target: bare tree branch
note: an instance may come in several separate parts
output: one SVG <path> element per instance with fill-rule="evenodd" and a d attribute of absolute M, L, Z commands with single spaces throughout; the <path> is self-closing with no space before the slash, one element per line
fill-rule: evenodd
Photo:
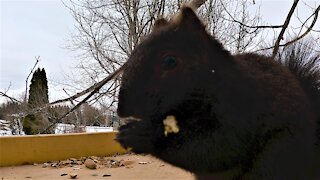
<path fill-rule="evenodd" d="M 90 92 L 91 88 L 92 89 L 91 93 L 88 95 L 80 102 L 69 111 L 62 116 L 45 129 L 43 132 L 45 132 L 51 128 L 57 123 L 61 122 L 61 120 L 67 116 L 72 112 L 82 105 L 84 103 L 101 89 L 106 83 L 112 79 L 113 79 L 119 76 L 122 72 L 126 64 L 122 66 L 119 69 L 112 73 L 107 77 L 98 83 L 93 86 L 92 86 L 86 90 L 84 90 Z M 74 100 L 70 98 L 66 98 L 65 101 L 72 100 Z M 50 103 L 51 106 L 54 103 Z"/>
<path fill-rule="evenodd" d="M 1 96 L 5 97 L 9 99 L 13 102 L 15 102 L 21 104 L 22 104 L 22 102 L 13 97 L 12 97 L 8 95 L 4 92 L 1 92 L 0 90 L 0 96 Z"/>
<path fill-rule="evenodd" d="M 63 99 L 59 100 L 49 103 L 49 105 L 52 105 L 68 101 L 71 101 L 76 99 L 92 91 L 96 91 L 98 90 L 104 85 L 111 80 L 119 75 L 122 71 L 124 67 L 124 65 L 119 68 L 119 69 L 115 71 L 105 78 L 99 82 L 80 92 L 70 97 Z"/>
<path fill-rule="evenodd" d="M 264 29 L 268 28 L 272 29 L 277 28 L 281 28 L 284 26 L 282 25 L 262 25 L 252 26 L 245 24 L 240 21 L 237 20 L 232 16 L 231 15 L 228 11 L 226 11 L 232 19 L 231 21 L 235 22 L 239 24 L 248 28 L 257 29 L 262 28 L 266 28 Z M 228 20 L 227 18 L 226 20 Z"/>
<path fill-rule="evenodd" d="M 311 15 L 314 16 L 313 21 L 312 20 L 311 24 L 303 34 L 297 37 L 292 40 L 285 43 L 286 44 L 281 44 L 277 46 L 280 47 L 285 47 L 298 41 L 302 39 L 312 31 L 315 24 L 316 24 L 320 9 L 320 4 L 316 9 L 314 13 Z M 269 47 L 257 50 L 256 52 L 261 51 L 269 50 L 275 48 L 275 46 L 270 46 L 272 47 Z M 303 23 L 303 27 L 306 22 L 307 21 L 308 21 L 310 17 Z"/>
<path fill-rule="evenodd" d="M 80 120 L 77 112 L 75 110 L 74 116 L 75 114 L 76 120 L 76 125 L 79 125 L 80 124 Z M 68 92 L 64 89 L 62 90 L 69 96 L 70 96 Z M 70 102 L 74 107 L 75 105 L 71 99 Z"/>
<path fill-rule="evenodd" d="M 36 56 L 38 57 L 35 57 L 36 61 L 33 67 L 27 77 L 25 81 L 26 86 L 25 87 L 25 93 L 24 102 L 28 101 L 27 100 L 28 90 L 28 80 L 30 76 L 33 72 L 36 67 L 36 66 L 40 60 L 40 56 Z"/>
<path fill-rule="evenodd" d="M 258 29 L 261 28 L 272 28 L 272 29 L 277 28 L 281 28 L 284 26 L 282 25 L 257 25 L 253 26 L 242 23 L 244 22 L 239 21 L 236 19 L 234 17 L 227 9 L 227 8 L 222 1 L 221 4 L 225 11 L 232 20 L 231 21 L 236 22 L 237 23 L 248 28 Z M 223 18 L 226 20 L 230 21 L 231 20 L 227 20 L 229 19 Z"/>
<path fill-rule="evenodd" d="M 283 38 L 283 36 L 289 24 L 294 11 L 295 11 L 297 5 L 299 1 L 300 0 L 295 0 L 289 12 L 285 21 L 281 30 L 275 43 L 272 55 L 273 59 L 274 58 L 278 52 L 279 48 L 280 42 Z"/>

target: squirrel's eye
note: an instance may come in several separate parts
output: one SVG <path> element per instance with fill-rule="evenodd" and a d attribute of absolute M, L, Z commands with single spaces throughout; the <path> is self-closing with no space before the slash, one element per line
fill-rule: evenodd
<path fill-rule="evenodd" d="M 164 58 L 162 62 L 161 67 L 165 69 L 171 69 L 176 67 L 176 57 L 172 56 L 168 56 L 164 57 Z"/>

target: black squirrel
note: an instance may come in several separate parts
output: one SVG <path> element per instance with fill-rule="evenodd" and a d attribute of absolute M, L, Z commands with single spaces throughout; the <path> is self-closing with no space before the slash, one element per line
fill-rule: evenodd
<path fill-rule="evenodd" d="M 119 96 L 118 113 L 120 117 L 128 119 L 127 124 L 120 126 L 117 139 L 123 147 L 128 148 L 137 153 L 148 153 L 165 161 L 194 173 L 200 179 L 291 179 L 315 179 L 320 178 L 319 126 L 320 122 L 320 71 L 317 66 L 320 60 L 319 56 L 315 56 L 312 60 L 306 62 L 307 55 L 292 49 L 281 63 L 267 56 L 252 54 L 231 55 L 216 39 L 207 33 L 205 27 L 191 8 L 186 6 L 181 8 L 180 13 L 169 21 L 162 19 L 157 20 L 152 33 L 135 48 L 128 60 L 123 74 Z M 173 120 L 176 131 L 172 131 L 165 122 L 169 117 Z"/>

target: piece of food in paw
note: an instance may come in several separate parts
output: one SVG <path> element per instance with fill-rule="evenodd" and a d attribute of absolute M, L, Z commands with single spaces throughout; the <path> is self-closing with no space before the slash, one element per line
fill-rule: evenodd
<path fill-rule="evenodd" d="M 178 133 L 180 129 L 179 128 L 178 123 L 177 125 L 177 121 L 175 117 L 176 116 L 170 115 L 168 116 L 163 120 L 164 128 L 164 132 L 165 136 L 168 136 L 169 133 Z"/>

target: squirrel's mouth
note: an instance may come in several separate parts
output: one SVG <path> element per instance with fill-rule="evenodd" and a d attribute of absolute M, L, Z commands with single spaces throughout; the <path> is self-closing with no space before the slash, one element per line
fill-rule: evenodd
<path fill-rule="evenodd" d="M 163 126 L 164 132 L 163 132 L 166 137 L 167 135 L 172 133 L 175 134 L 179 132 L 180 130 L 178 123 L 177 118 L 174 114 L 175 113 L 166 113 L 165 115 L 161 116 L 160 121 L 162 121 L 157 123 L 157 124 Z M 130 123 L 131 122 L 138 122 L 143 120 L 144 119 L 132 116 L 127 116 L 129 117 L 120 117 L 120 121 L 121 121 L 120 125 L 126 125 Z"/>
<path fill-rule="evenodd" d="M 177 135 L 179 133 L 180 129 L 174 116 L 169 116 L 163 117 L 159 115 L 157 119 L 147 118 L 138 118 L 135 116 L 130 116 L 126 117 L 120 117 L 121 122 L 118 131 L 119 131 L 117 135 L 115 140 L 119 142 L 124 148 L 132 151 L 136 153 L 152 153 L 157 151 L 160 149 L 165 147 L 165 140 L 173 135 Z"/>

